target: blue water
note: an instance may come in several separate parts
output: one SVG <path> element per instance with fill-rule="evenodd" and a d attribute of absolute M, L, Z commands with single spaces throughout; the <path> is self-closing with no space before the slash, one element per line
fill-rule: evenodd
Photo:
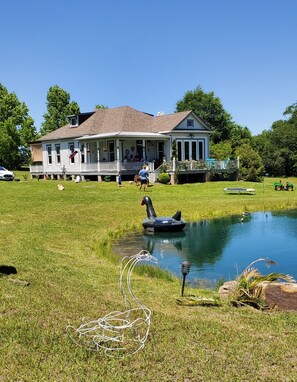
<path fill-rule="evenodd" d="M 123 240 L 116 247 L 116 252 L 131 255 L 145 249 L 158 258 L 159 266 L 181 277 L 181 263 L 186 260 L 191 262 L 191 268 L 187 280 L 193 281 L 203 279 L 217 281 L 221 279 L 232 280 L 242 272 L 251 262 L 260 258 L 268 258 L 278 263 L 268 268 L 264 266 L 265 262 L 260 262 L 253 265 L 264 274 L 274 272 L 290 274 L 297 280 L 297 210 L 292 211 L 272 212 L 260 212 L 251 214 L 247 216 L 235 216 L 207 221 L 208 220 L 188 224 L 182 233 L 163 233 L 134 235 Z"/>

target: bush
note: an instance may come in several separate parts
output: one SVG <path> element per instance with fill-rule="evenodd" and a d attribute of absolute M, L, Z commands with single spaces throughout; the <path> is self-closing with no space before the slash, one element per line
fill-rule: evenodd
<path fill-rule="evenodd" d="M 158 179 L 159 182 L 163 184 L 168 184 L 170 181 L 170 175 L 167 173 L 160 173 Z"/>

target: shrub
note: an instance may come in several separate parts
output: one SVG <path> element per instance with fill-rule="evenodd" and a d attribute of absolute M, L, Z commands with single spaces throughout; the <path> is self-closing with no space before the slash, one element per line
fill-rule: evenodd
<path fill-rule="evenodd" d="M 160 173 L 158 179 L 159 182 L 163 184 L 168 184 L 170 181 L 170 175 L 167 173 Z"/>

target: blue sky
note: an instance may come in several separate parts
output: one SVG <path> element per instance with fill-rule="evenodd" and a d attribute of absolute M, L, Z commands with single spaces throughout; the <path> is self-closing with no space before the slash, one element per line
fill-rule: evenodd
<path fill-rule="evenodd" d="M 237 123 L 250 129 L 254 135 L 270 128 L 273 121 L 284 118 L 282 114 L 286 107 L 297 101 L 297 53 L 296 45 L 297 27 L 297 0 L 107 0 L 12 0 L 1 2 L 0 45 L 0 83 L 27 105 L 38 129 L 43 121 L 43 115 L 46 111 L 46 96 L 50 86 L 57 85 L 71 94 L 71 100 L 78 102 L 82 112 L 91 111 L 97 103 L 112 107 L 127 105 L 152 114 L 162 111 L 167 114 L 175 111 L 176 102 L 184 97 L 185 92 L 200 86 L 205 92 L 213 91 Z"/>

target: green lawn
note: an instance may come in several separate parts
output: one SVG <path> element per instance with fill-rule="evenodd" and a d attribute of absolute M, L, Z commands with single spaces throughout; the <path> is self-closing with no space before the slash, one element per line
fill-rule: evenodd
<path fill-rule="evenodd" d="M 1 250 L 0 265 L 10 265 L 16 267 L 18 274 L 0 277 L 0 381 L 105 381 L 229 381 L 297 381 L 297 313 L 273 312 L 265 313 L 246 308 L 236 309 L 225 304 L 221 307 L 188 307 L 176 305 L 176 298 L 180 293 L 180 280 L 169 279 L 149 271 L 133 274 L 135 294 L 152 310 L 151 328 L 145 348 L 133 356 L 122 359 L 107 358 L 103 353 L 89 352 L 74 345 L 64 330 L 69 323 L 78 327 L 83 317 L 98 318 L 113 310 L 124 309 L 118 283 L 119 262 L 111 252 L 111 241 L 133 230 L 141 230 L 141 222 L 145 215 L 145 208 L 140 205 L 144 192 L 126 182 L 119 189 L 116 183 L 87 182 L 78 184 L 71 182 L 24 180 L 23 173 L 19 173 L 20 182 L 0 182 L 0 238 Z M 264 183 L 228 182 L 202 183 L 170 186 L 156 185 L 148 188 L 147 194 L 152 198 L 157 215 L 171 215 L 180 208 L 185 219 L 189 221 L 251 211 L 297 208 L 297 192 L 276 192 L 273 188 L 274 179 L 267 178 Z M 222 189 L 235 186 L 256 188 L 256 195 L 225 195 Z M 10 278 L 28 281 L 31 285 L 23 286 L 10 282 Z M 215 293 L 187 289 L 187 293 L 206 295 Z M 57 191 L 57 183 L 64 184 L 65 191 Z M 255 259 L 261 257 L 261 253 L 255 253 Z M 290 179 L 296 187 L 297 179 Z"/>

